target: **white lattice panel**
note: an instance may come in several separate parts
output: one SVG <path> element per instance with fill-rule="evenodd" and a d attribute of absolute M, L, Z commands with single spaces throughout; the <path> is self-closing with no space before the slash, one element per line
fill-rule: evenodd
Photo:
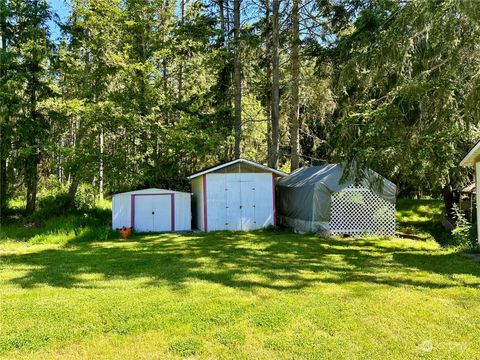
<path fill-rule="evenodd" d="M 351 235 L 366 234 L 386 235 L 393 236 L 395 232 L 395 205 L 385 200 L 369 189 L 361 187 L 352 186 L 332 195 L 331 211 L 330 230 L 332 234 L 347 234 Z"/>

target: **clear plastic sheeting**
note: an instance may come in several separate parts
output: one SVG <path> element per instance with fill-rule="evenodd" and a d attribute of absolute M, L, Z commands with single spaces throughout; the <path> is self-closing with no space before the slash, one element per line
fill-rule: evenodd
<path fill-rule="evenodd" d="M 366 233 L 388 235 L 393 235 L 395 227 L 395 217 L 396 185 L 371 170 L 365 170 L 361 172 L 362 176 L 355 181 L 351 178 L 344 179 L 344 166 L 340 164 L 329 164 L 321 166 L 317 166 L 299 169 L 288 176 L 277 180 L 278 215 L 280 224 L 294 229 L 299 232 L 319 232 L 325 235 L 333 233 L 358 234 Z M 351 199 L 351 206 L 343 201 L 341 206 L 332 207 L 332 197 L 336 193 L 336 198 Z M 348 189 L 352 190 L 354 187 L 358 193 L 354 196 L 346 196 Z M 353 204 L 361 194 L 363 206 Z M 336 221 L 332 223 L 332 211 L 335 211 L 333 218 Z M 345 196 L 340 196 L 343 190 L 345 192 Z"/>

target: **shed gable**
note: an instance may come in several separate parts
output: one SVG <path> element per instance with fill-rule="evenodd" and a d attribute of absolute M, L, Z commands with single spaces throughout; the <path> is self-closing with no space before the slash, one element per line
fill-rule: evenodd
<path fill-rule="evenodd" d="M 256 167 L 246 163 L 240 162 L 238 162 L 227 166 L 211 172 L 212 174 L 215 173 L 269 173 L 271 172 L 267 170 L 262 168 Z"/>

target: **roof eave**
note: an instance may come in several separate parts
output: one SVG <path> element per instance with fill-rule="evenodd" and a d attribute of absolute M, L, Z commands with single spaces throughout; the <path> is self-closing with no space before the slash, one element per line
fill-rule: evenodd
<path fill-rule="evenodd" d="M 287 176 L 288 174 L 279 170 L 271 168 L 267 166 L 262 165 L 246 159 L 240 158 L 214 167 L 197 173 L 186 178 L 190 180 L 209 173 L 237 163 L 242 162 L 248 164 L 252 166 L 266 170 L 280 176 Z"/>
<path fill-rule="evenodd" d="M 460 166 L 464 167 L 473 166 L 474 166 L 476 161 L 480 156 L 480 141 L 475 144 L 475 145 L 460 162 Z"/>

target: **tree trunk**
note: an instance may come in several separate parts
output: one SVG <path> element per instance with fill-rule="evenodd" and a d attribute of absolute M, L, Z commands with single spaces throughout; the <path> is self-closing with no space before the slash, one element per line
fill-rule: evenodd
<path fill-rule="evenodd" d="M 279 142 L 279 119 L 280 115 L 279 104 L 280 101 L 279 96 L 279 80 L 280 76 L 279 71 L 279 12 L 280 0 L 273 0 L 272 5 L 272 93 L 271 130 L 272 136 L 271 147 L 269 157 L 269 166 L 275 168 L 278 164 Z"/>
<path fill-rule="evenodd" d="M 224 6 L 224 0 L 218 0 L 219 8 L 219 16 L 221 32 L 220 37 L 220 44 L 223 46 L 225 46 L 225 25 Z"/>
<path fill-rule="evenodd" d="M 168 78 L 167 59 L 163 58 L 162 64 L 163 76 L 163 91 L 165 99 L 168 99 Z M 165 121 L 166 125 L 170 125 L 169 109 L 167 108 L 165 116 Z"/>
<path fill-rule="evenodd" d="M 453 191 L 453 189 L 450 183 L 450 181 L 449 180 L 442 190 L 442 194 L 444 202 L 445 210 L 446 213 L 449 218 L 453 219 L 454 217 L 453 206 L 455 202 L 455 197 Z"/>
<path fill-rule="evenodd" d="M 178 83 L 178 101 L 181 102 L 183 97 L 183 73 L 184 67 L 182 57 L 182 55 L 179 60 L 179 64 Z M 182 26 L 184 24 L 185 8 L 185 0 L 181 0 L 180 3 L 181 9 L 181 22 Z"/>
<path fill-rule="evenodd" d="M 299 0 L 293 0 L 292 11 L 291 57 L 291 70 L 292 80 L 291 103 L 290 128 L 291 162 L 291 172 L 299 168 L 299 156 L 300 152 L 299 135 L 299 80 L 300 74 L 299 51 Z"/>
<path fill-rule="evenodd" d="M 60 183 L 63 184 L 64 182 L 64 172 L 63 163 L 64 157 L 61 151 L 58 155 L 58 160 L 59 164 L 58 169 L 58 175 Z M 63 149 L 65 146 L 65 139 L 62 137 L 60 144 L 61 148 Z"/>
<path fill-rule="evenodd" d="M 7 190 L 8 186 L 7 175 L 7 166 L 6 155 L 2 153 L 0 164 L 0 223 L 1 225 L 2 215 L 5 210 L 6 210 L 7 206 L 7 196 L 8 192 Z M 2 135 L 2 141 L 5 141 L 3 140 L 3 136 Z M 1 132 L 4 129 L 0 129 Z M 3 149 L 3 145 L 2 143 L 2 147 Z"/>
<path fill-rule="evenodd" d="M 235 110 L 235 140 L 234 155 L 236 159 L 240 158 L 241 154 L 242 126 L 242 100 L 241 77 L 241 65 L 240 42 L 240 0 L 234 0 L 234 72 L 235 94 L 234 106 Z"/>
<path fill-rule="evenodd" d="M 231 20 L 230 22 L 231 16 L 231 8 L 229 2 L 229 0 L 224 0 L 226 5 L 225 10 L 226 17 L 225 15 L 226 22 L 225 20 L 226 28 L 226 34 L 228 34 L 228 37 L 227 42 L 230 42 L 231 26 Z"/>
<path fill-rule="evenodd" d="M 265 58 L 269 60 L 266 63 L 266 69 L 265 92 L 265 112 L 267 119 L 267 145 L 268 159 L 270 158 L 270 154 L 272 143 L 271 120 L 271 88 L 272 80 L 271 61 L 269 61 L 271 58 L 271 28 L 270 5 L 270 0 L 265 0 L 264 7 L 265 5 L 265 21 L 266 25 L 265 34 Z"/>
<path fill-rule="evenodd" d="M 72 174 L 71 177 L 72 180 L 71 181 L 68 194 L 69 204 L 69 206 L 72 210 L 74 207 L 74 203 L 77 190 L 79 185 L 77 180 L 75 174 Z"/>
<path fill-rule="evenodd" d="M 38 134 L 34 131 L 32 134 L 26 134 L 28 138 L 27 142 L 30 147 L 30 151 L 25 160 L 25 181 L 27 194 L 26 195 L 26 211 L 27 215 L 31 214 L 35 211 L 36 205 L 37 188 L 38 180 L 38 165 L 40 158 L 39 153 Z M 25 121 L 31 122 L 30 126 L 34 129 L 37 129 L 39 120 L 36 106 L 37 104 L 37 88 L 38 86 L 37 73 L 40 68 L 40 64 L 33 64 L 30 69 L 32 76 L 31 82 L 26 86 L 30 94 L 29 98 L 30 118 Z"/>
<path fill-rule="evenodd" d="M 100 146 L 100 154 L 99 173 L 99 196 L 100 200 L 104 200 L 104 133 L 103 126 L 100 131 L 100 140 L 99 138 Z"/>
<path fill-rule="evenodd" d="M 1 117 L 0 122 L 0 225 L 1 223 L 3 214 L 7 206 L 8 183 L 7 176 L 7 158 L 9 153 L 10 143 L 9 137 L 6 135 L 10 132 L 7 129 L 9 120 L 7 110 L 4 103 L 0 108 L 0 113 Z M 6 0 L 0 0 L 0 13 L 1 17 L 0 22 L 0 30 L 2 55 L 1 59 L 2 59 L 0 66 L 0 78 L 2 82 L 6 74 L 6 64 L 4 64 L 6 57 L 7 46 L 6 27 L 7 23 L 6 14 Z"/>
<path fill-rule="evenodd" d="M 26 201 L 26 211 L 27 215 L 31 214 L 35 211 L 36 205 L 37 188 L 38 180 L 38 169 L 39 155 L 36 153 L 27 156 L 25 166 L 25 183 L 27 192 Z"/>

